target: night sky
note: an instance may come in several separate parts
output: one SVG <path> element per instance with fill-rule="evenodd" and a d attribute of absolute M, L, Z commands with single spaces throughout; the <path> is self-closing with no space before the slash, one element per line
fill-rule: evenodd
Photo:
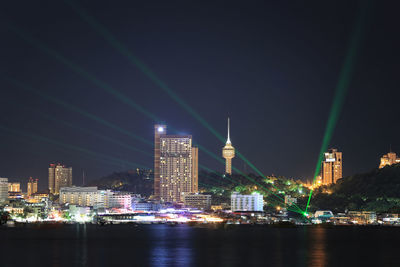
<path fill-rule="evenodd" d="M 217 131 L 225 137 L 227 116 L 231 117 L 231 138 L 233 145 L 266 175 L 272 174 L 304 179 L 312 177 L 315 168 L 335 90 L 360 8 L 358 1 L 242 1 L 238 2 L 168 1 L 82 1 L 79 5 L 107 29 Z M 128 163 L 108 161 L 103 155 L 152 168 L 154 158 L 92 135 L 88 131 L 103 135 L 130 146 L 152 153 L 153 147 L 85 116 L 56 101 L 66 103 L 152 142 L 154 120 L 109 94 L 85 77 L 73 71 L 54 57 L 43 52 L 19 36 L 16 31 L 24 32 L 60 54 L 138 104 L 180 133 L 193 135 L 194 141 L 220 156 L 223 143 L 180 106 L 101 36 L 64 1 L 7 1 L 2 4 L 0 14 L 2 23 L 0 49 L 0 82 L 1 86 L 0 109 L 0 177 L 8 177 L 12 181 L 25 181 L 30 175 L 40 179 L 39 187 L 47 188 L 48 163 L 60 162 L 73 167 L 75 185 L 80 185 L 82 169 L 90 180 L 130 168 Z M 343 152 L 344 176 L 377 168 L 380 156 L 392 150 L 400 154 L 399 95 L 400 44 L 398 9 L 391 1 L 376 1 L 365 24 L 365 35 L 358 49 L 358 55 L 345 102 L 330 145 Z M 199 162 L 212 169 L 223 171 L 223 165 L 200 151 Z M 238 169 L 254 172 L 236 157 L 232 162 Z M 40 94 L 17 87 L 10 79 L 35 88 Z"/>

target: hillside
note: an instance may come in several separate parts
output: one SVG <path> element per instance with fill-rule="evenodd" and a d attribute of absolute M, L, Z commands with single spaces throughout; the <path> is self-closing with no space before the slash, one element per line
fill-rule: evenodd
<path fill-rule="evenodd" d="M 100 189 L 110 189 L 118 191 L 127 191 L 136 193 L 146 197 L 150 196 L 153 192 L 153 174 L 151 170 L 131 170 L 133 171 L 121 172 L 117 172 L 96 180 L 90 182 L 87 186 L 96 186 Z"/>
<path fill-rule="evenodd" d="M 370 210 L 380 212 L 389 212 L 400 213 L 400 163 L 380 169 L 375 169 L 366 173 L 358 174 L 340 179 L 337 184 L 326 188 L 323 187 L 316 190 L 311 202 L 311 210 L 322 209 L 330 209 L 334 211 L 357 210 Z M 323 193 L 324 189 L 333 192 L 330 194 Z"/>
<path fill-rule="evenodd" d="M 376 169 L 370 172 L 362 174 L 359 174 L 341 179 L 338 182 L 332 189 L 335 193 L 347 196 L 359 195 L 364 197 L 373 198 L 379 197 L 400 198 L 400 164 L 390 166 L 380 169 Z"/>

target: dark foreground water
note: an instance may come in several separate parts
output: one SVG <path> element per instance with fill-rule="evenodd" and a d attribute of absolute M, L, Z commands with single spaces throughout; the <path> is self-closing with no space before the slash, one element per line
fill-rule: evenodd
<path fill-rule="evenodd" d="M 400 228 L 378 228 L 356 227 L 326 228 L 316 227 L 280 228 L 252 226 L 236 226 L 232 228 L 200 228 L 183 225 L 174 226 L 162 225 L 115 225 L 103 227 L 92 225 L 62 225 L 58 226 L 33 226 L 9 228 L 0 228 L 0 267 L 17 266 L 164 266 L 400 266 Z"/>

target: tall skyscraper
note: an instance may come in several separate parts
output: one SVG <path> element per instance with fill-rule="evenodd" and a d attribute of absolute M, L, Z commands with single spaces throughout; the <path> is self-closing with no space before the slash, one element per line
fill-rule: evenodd
<path fill-rule="evenodd" d="M 155 125 L 155 149 L 154 172 L 154 187 L 155 197 L 165 202 L 179 202 L 183 201 L 183 196 L 188 193 L 196 193 L 198 190 L 198 147 L 192 147 L 192 137 L 189 135 L 166 135 L 166 125 Z"/>
<path fill-rule="evenodd" d="M 380 163 L 379 168 L 382 168 L 389 165 L 400 163 L 400 158 L 398 157 L 397 157 L 396 153 L 392 152 L 390 152 L 387 154 L 382 156 L 381 159 Z"/>
<path fill-rule="evenodd" d="M 65 166 L 58 163 L 59 164 L 50 164 L 49 171 L 49 192 L 53 194 L 59 194 L 60 190 L 60 188 L 64 187 L 68 187 L 72 186 L 72 167 L 65 167 Z"/>
<path fill-rule="evenodd" d="M 27 195 L 30 196 L 35 193 L 37 193 L 38 189 L 38 179 L 34 179 L 31 177 L 30 177 L 27 184 Z"/>
<path fill-rule="evenodd" d="M 230 174 L 232 174 L 232 160 L 235 156 L 235 150 L 231 143 L 230 138 L 230 121 L 228 117 L 228 132 L 226 144 L 223 148 L 222 151 L 222 155 L 225 160 L 226 160 L 225 173 Z"/>
<path fill-rule="evenodd" d="M 4 203 L 8 198 L 8 178 L 0 178 L 0 203 Z"/>
<path fill-rule="evenodd" d="M 192 193 L 197 193 L 198 191 L 198 147 L 192 147 L 192 171 L 193 169 L 192 176 L 193 181 L 192 186 Z"/>
<path fill-rule="evenodd" d="M 322 176 L 322 184 L 327 185 L 338 182 L 337 181 L 337 180 L 342 178 L 342 152 L 338 152 L 337 149 L 329 149 L 329 151 L 324 154 L 324 160 L 322 163 L 321 170 Z"/>
<path fill-rule="evenodd" d="M 165 136 L 166 134 L 167 129 L 166 125 L 162 125 L 158 124 L 154 126 L 155 133 L 154 138 L 154 194 L 155 198 L 159 199 L 160 197 L 160 137 Z"/>

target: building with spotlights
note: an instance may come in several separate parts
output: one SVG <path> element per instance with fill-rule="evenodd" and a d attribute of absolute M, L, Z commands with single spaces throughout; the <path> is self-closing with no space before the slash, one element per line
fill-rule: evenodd
<path fill-rule="evenodd" d="M 164 202 L 183 202 L 183 195 L 187 193 L 196 193 L 198 190 L 198 148 L 192 146 L 192 135 L 167 135 L 167 129 L 166 125 L 156 124 L 154 130 L 155 130 L 154 151 L 154 197 Z"/>
<path fill-rule="evenodd" d="M 259 194 L 260 193 L 254 192 L 249 195 L 242 195 L 238 192 L 234 192 L 231 196 L 231 208 L 232 212 L 243 211 L 249 211 L 262 212 L 263 210 L 264 203 L 263 199 L 263 195 Z"/>

